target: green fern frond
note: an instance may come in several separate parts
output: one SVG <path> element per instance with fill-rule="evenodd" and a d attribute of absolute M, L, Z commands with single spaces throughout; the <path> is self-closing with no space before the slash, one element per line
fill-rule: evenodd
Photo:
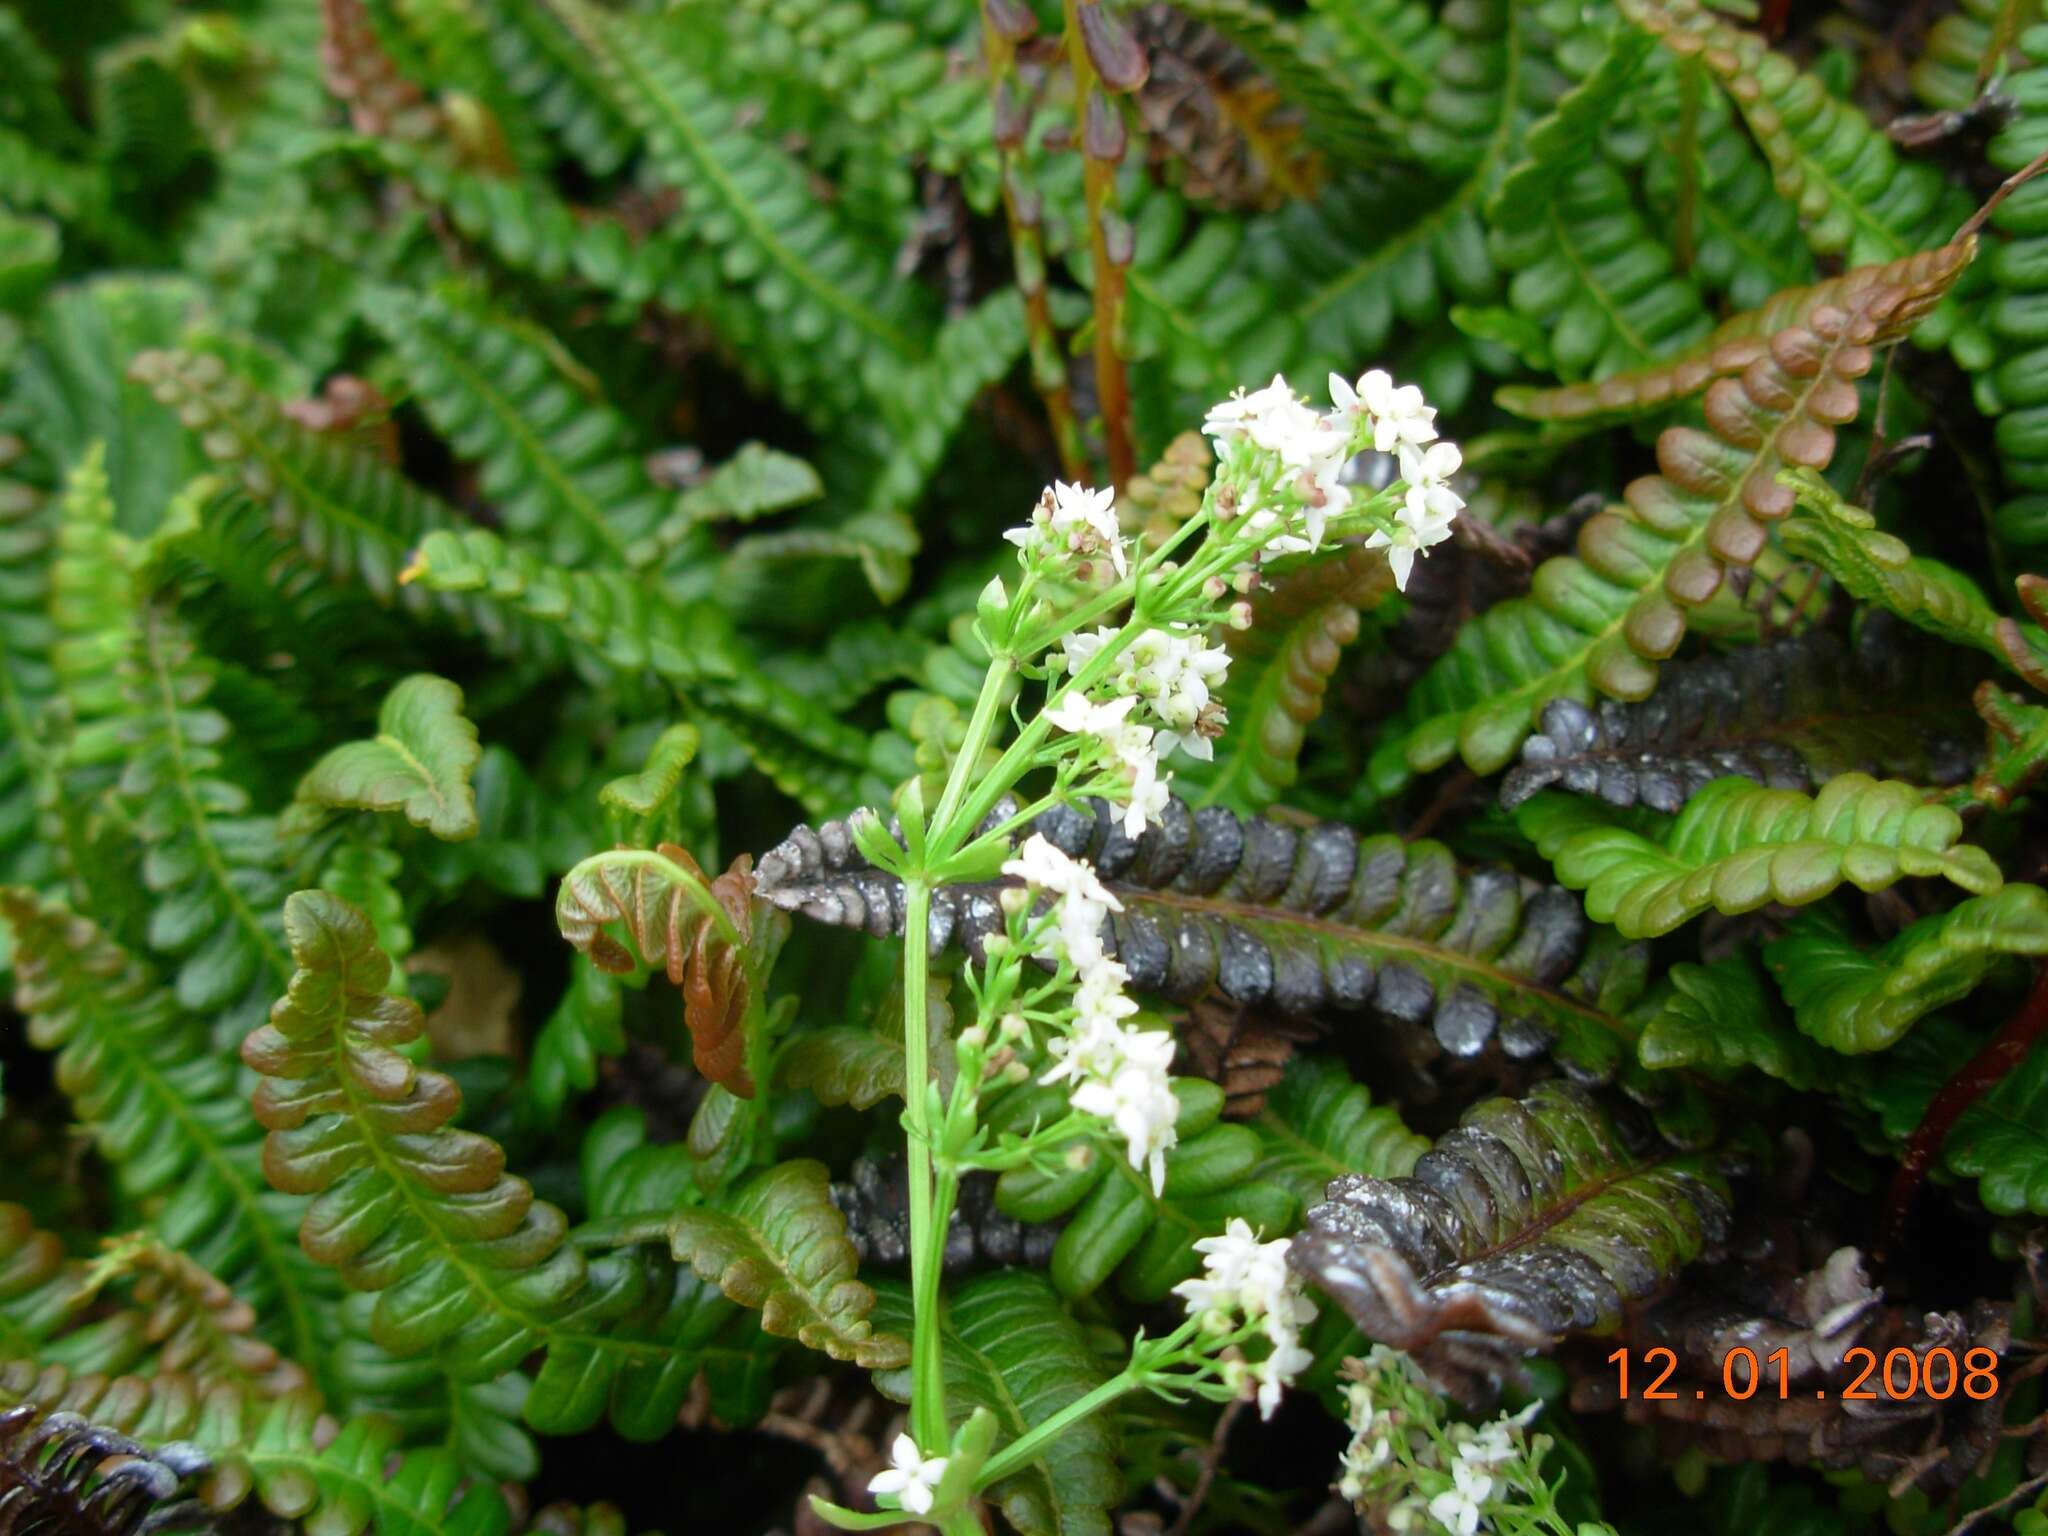
<path fill-rule="evenodd" d="M 1771 49 L 1761 37 L 1728 24 L 1695 0 L 1618 0 L 1621 15 L 1653 35 L 1681 59 L 1697 59 L 1729 94 L 1772 169 L 1780 194 L 1796 204 L 1815 253 L 1842 256 L 1852 267 L 1885 262 L 1946 242 L 1968 213 L 1968 197 L 1956 195 L 1933 166 L 1901 160 L 1886 136 L 1858 108 L 1835 97 L 1815 75 L 1801 72 L 1788 57 Z M 1953 306 L 1930 315 L 1916 333 L 1925 346 L 1946 345 L 1960 317 Z"/>
<path fill-rule="evenodd" d="M 762 767 L 794 796 L 808 804 L 844 805 L 854 801 L 866 782 L 866 737 L 821 714 L 755 669 L 738 648 L 728 620 L 707 602 L 676 603 L 624 573 L 558 571 L 478 530 L 462 535 L 436 533 L 421 545 L 409 575 L 420 584 L 455 593 L 475 592 L 537 620 L 557 626 L 603 669 L 655 673 L 676 688 L 680 696 L 736 730 Z"/>
<path fill-rule="evenodd" d="M 572 154 L 595 175 L 607 175 L 618 169 L 633 151 L 636 140 L 633 129 L 609 102 L 601 79 L 588 56 L 547 0 L 498 0 L 485 15 L 489 58 L 508 89 L 523 101 L 534 117 L 557 135 Z"/>
<path fill-rule="evenodd" d="M 877 131 L 883 148 L 895 156 L 923 162 L 943 174 L 960 177 L 970 204 L 983 212 L 993 207 L 999 189 L 988 92 L 985 81 L 954 68 L 947 52 L 912 24 L 881 13 L 862 0 L 744 0 L 726 11 L 727 26 L 745 18 L 750 66 L 766 75 L 785 74 L 811 82 L 854 123 Z M 676 7 L 698 25 L 702 5 Z"/>
<path fill-rule="evenodd" d="M 1764 949 L 1764 957 L 1805 1034 L 1838 1052 L 1857 1053 L 1888 1049 L 1921 1018 L 1970 994 L 2003 958 L 2048 956 L 2048 894 L 2038 886 L 2016 882 L 1915 921 L 1883 946 L 1866 952 L 1824 913 L 1809 915 Z"/>
<path fill-rule="evenodd" d="M 1766 789 L 1743 779 L 1718 779 L 1689 800 L 1668 831 L 1654 837 L 1629 829 L 1580 799 L 1546 792 L 1517 809 L 1515 818 L 1567 887 L 1587 892 L 1587 914 L 1632 938 L 1656 937 L 1707 910 L 1736 915 L 1769 903 L 1801 905 L 1822 899 L 1845 880 L 1866 891 L 1881 890 L 1903 878 L 1944 878 L 1973 893 L 1995 892 L 2003 880 L 1996 864 L 1982 848 L 1961 844 L 1962 823 L 1955 811 L 1928 803 L 1917 787 L 1849 772 L 1832 778 L 1812 799 L 1794 790 Z"/>
<path fill-rule="evenodd" d="M 1348 1175 L 1391 1178 L 1406 1176 L 1429 1146 L 1428 1139 L 1407 1129 L 1394 1107 L 1375 1103 L 1367 1087 L 1354 1081 L 1341 1062 L 1329 1057 L 1299 1055 L 1290 1061 L 1280 1082 L 1267 1092 L 1265 1105 L 1251 1123 L 1266 1145 L 1255 1176 L 1290 1189 L 1305 1211 L 1321 1201 L 1330 1182 Z"/>
<path fill-rule="evenodd" d="M 801 410 L 849 411 L 871 394 L 870 375 L 915 358 L 931 328 L 907 288 L 891 281 L 886 261 L 842 227 L 836 214 L 813 198 L 800 171 L 782 152 L 742 127 L 711 81 L 703 79 L 673 25 L 601 11 L 583 0 L 564 0 L 564 17 L 595 56 L 618 106 L 645 135 L 659 174 L 694 200 L 688 234 L 716 252 L 735 304 L 743 309 L 743 329 L 731 339 L 742 348 L 769 323 L 806 345 L 799 349 L 776 348 L 764 359 L 783 397 Z"/>
<path fill-rule="evenodd" d="M 152 896 L 147 942 L 174 967 L 178 1004 L 194 1013 L 217 1015 L 225 1039 L 236 1039 L 255 1023 L 292 973 L 277 914 L 288 886 L 274 818 L 251 814 L 248 792 L 221 772 L 229 722 L 209 701 L 215 677 L 182 626 L 160 601 L 150 601 L 135 615 L 130 654 L 124 665 L 128 707 L 119 793 L 135 835 L 145 848 L 141 875 Z"/>
<path fill-rule="evenodd" d="M 1641 34 L 1620 30 L 1596 70 L 1561 99 L 1552 113 L 1526 130 L 1521 160 L 1485 204 L 1493 251 L 1509 278 L 1506 296 L 1517 313 L 1543 330 L 1552 368 L 1566 379 L 1615 373 L 1679 351 L 1706 334 L 1712 326 L 1695 284 L 1676 273 L 1670 248 L 1646 223 L 1627 180 L 1612 166 L 1589 153 L 1641 73 L 1654 45 Z"/>
<path fill-rule="evenodd" d="M 1765 547 L 1769 526 L 1793 510 L 1793 493 L 1776 478 L 1785 464 L 1824 469 L 1835 448 L 1835 426 L 1853 419 L 1860 403 L 1853 382 L 1872 366 L 1872 347 L 1898 338 L 1946 292 L 1974 252 L 1970 241 L 1914 263 L 1904 280 L 1858 289 L 1855 309 L 1823 307 L 1752 352 L 1757 366 L 1713 382 L 1706 400 L 1706 430 L 1672 426 L 1658 440 L 1659 473 L 1634 481 L 1624 504 L 1597 515 L 1580 531 L 1577 555 L 1552 558 L 1536 571 L 1530 595 L 1499 603 L 1462 628 L 1454 645 L 1411 689 L 1402 717 L 1374 751 L 1370 772 L 1384 793 L 1459 753 L 1475 772 L 1492 772 L 1506 763 L 1527 735 L 1536 710 L 1552 696 L 1589 700 L 1595 690 L 1626 701 L 1645 696 L 1686 633 L 1690 612 L 1719 592 L 1728 570 L 1752 564 Z"/>
<path fill-rule="evenodd" d="M 324 1360 L 330 1292 L 317 1271 L 305 1263 L 290 1240 L 294 1210 L 263 1187 L 258 1138 L 230 1062 L 214 1051 L 203 1023 L 183 1013 L 134 960 L 85 919 L 28 891 L 0 890 L 0 913 L 14 933 L 17 1004 L 28 1019 L 31 1044 L 57 1052 L 56 1076 L 129 1196 L 143 1206 L 156 1233 L 221 1276 L 253 1304 L 290 1357 L 311 1363 Z"/>
<path fill-rule="evenodd" d="M 458 453 L 480 464 L 482 491 L 513 533 L 537 543 L 552 563 L 575 567 L 599 553 L 621 561 L 629 545 L 647 535 L 663 515 L 663 498 L 646 476 L 628 424 L 617 412 L 564 374 L 554 353 L 507 317 L 443 297 L 384 288 L 365 293 L 362 312 L 396 351 L 425 413 Z"/>

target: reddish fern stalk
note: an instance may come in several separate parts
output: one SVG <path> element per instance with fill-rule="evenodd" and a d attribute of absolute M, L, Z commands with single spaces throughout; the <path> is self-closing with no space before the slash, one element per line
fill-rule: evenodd
<path fill-rule="evenodd" d="M 1935 1095 L 1906 1146 L 1888 1195 L 1877 1256 L 1881 1259 L 1901 1242 L 1915 1197 L 1931 1164 L 1962 1114 L 2020 1063 L 2048 1027 L 2048 966 L 2043 966 L 2024 1005 Z"/>

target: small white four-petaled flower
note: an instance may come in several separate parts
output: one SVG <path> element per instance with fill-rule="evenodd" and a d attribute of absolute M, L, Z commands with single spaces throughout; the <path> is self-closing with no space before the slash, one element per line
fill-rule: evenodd
<path fill-rule="evenodd" d="M 872 1478 L 868 1486 L 870 1492 L 879 1495 L 895 1495 L 902 1509 L 913 1514 L 927 1514 L 934 1506 L 934 1491 L 944 1474 L 947 1464 L 946 1457 L 924 1458 L 910 1434 L 899 1434 L 892 1447 L 892 1465 Z"/>

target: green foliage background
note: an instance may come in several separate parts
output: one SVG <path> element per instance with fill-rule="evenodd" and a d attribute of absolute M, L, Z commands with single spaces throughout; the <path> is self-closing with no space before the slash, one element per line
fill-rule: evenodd
<path fill-rule="evenodd" d="M 1182 436 L 1231 388 L 1383 367 L 1422 386 L 1466 458 L 1464 531 L 1394 594 L 1379 556 L 1341 547 L 1277 573 L 1235 649 L 1227 742 L 1177 783 L 1193 806 L 1349 827 L 1380 882 L 1319 906 L 1297 886 L 1201 915 L 1296 966 L 1406 968 L 1408 1004 L 1286 1020 L 1273 997 L 1155 999 L 1183 1037 L 1181 1143 L 1162 1197 L 1104 1167 L 1004 1179 L 997 1214 L 1063 1226 L 1045 1268 L 990 1266 L 949 1286 L 945 1366 L 957 1405 L 990 1405 L 1008 1438 L 1092 1386 L 1231 1213 L 1292 1232 L 1335 1176 L 1400 1177 L 1471 1105 L 1563 1071 L 1733 1172 L 1739 1234 L 1798 1222 L 1870 1253 L 1901 1156 L 1926 1154 L 1918 1231 L 1880 1277 L 1909 1311 L 2034 1300 L 2021 1262 L 2048 1207 L 2048 1055 L 2023 1008 L 1994 1074 L 1968 1076 L 2048 950 L 2037 782 L 2048 739 L 2048 178 L 1992 194 L 2048 148 L 2048 32 L 2031 0 L 1902 7 L 1649 0 L 1034 0 L 221 0 L 23 0 L 0 13 L 0 953 L 15 1008 L 0 1021 L 0 1399 L 204 1450 L 199 1496 L 334 1535 L 790 1526 L 794 1482 L 827 1466 L 763 1429 L 779 1388 L 828 1380 L 827 1432 L 868 1392 L 901 1392 L 908 1290 L 858 1253 L 829 1181 L 896 1143 L 903 1063 L 890 948 L 758 911 L 736 1021 L 754 1096 L 705 1082 L 645 931 L 622 977 L 559 940 L 548 910 L 561 877 L 601 849 L 678 844 L 708 873 L 946 767 L 980 678 L 972 602 L 1048 480 L 1116 481 L 1128 528 L 1159 533 L 1196 505 L 1207 451 Z M 1941 1530 L 1972 1508 L 2035 1522 L 2034 1441 L 1935 1424 L 1932 1444 L 1968 1475 L 1887 1502 L 1853 1448 L 1793 1470 L 1760 1417 L 1711 1443 L 1568 1411 L 1606 1344 L 1545 1377 L 1575 1509 L 1662 1532 Z M 1120 1510 L 1177 1515 L 1203 1473 L 1212 1409 L 1127 1403 L 992 1492 L 999 1518 L 1025 1534 L 1107 1532 Z M 1329 1306 L 1312 1393 L 1274 1431 L 1238 1430 L 1185 1529 L 1284 1532 L 1312 1518 L 1336 1450 L 1334 1371 L 1359 1342 Z M 1743 1237 L 1651 1255 L 1659 1293 L 1719 1295 Z M 1131 877 L 1130 908 L 1169 921 L 1188 901 Z M 992 1110 L 1023 1125 L 1044 1102 L 1025 1087 Z M 1536 1243 L 1552 1217 L 1532 1210 L 1502 1251 Z M 674 1464 L 619 1449 L 677 1437 Z"/>

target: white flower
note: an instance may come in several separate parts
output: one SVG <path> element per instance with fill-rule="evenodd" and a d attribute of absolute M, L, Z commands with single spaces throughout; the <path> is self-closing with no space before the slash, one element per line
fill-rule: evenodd
<path fill-rule="evenodd" d="M 1363 543 L 1367 549 L 1385 548 L 1389 550 L 1388 560 L 1398 589 L 1405 592 L 1416 554 L 1425 548 L 1425 542 L 1417 532 L 1405 522 L 1399 522 L 1391 533 L 1376 528 Z M 1430 545 L 1450 536 L 1447 528 L 1439 537 L 1426 541 Z"/>
<path fill-rule="evenodd" d="M 1262 1361 L 1252 1367 L 1251 1376 L 1258 1384 L 1257 1400 L 1262 1419 L 1270 1419 L 1283 1393 L 1303 1371 L 1313 1364 L 1314 1356 L 1290 1336 L 1275 1342 L 1272 1352 Z"/>
<path fill-rule="evenodd" d="M 1170 775 L 1161 778 L 1157 771 L 1157 758 L 1148 751 L 1133 764 L 1133 776 L 1124 810 L 1123 829 L 1128 838 L 1135 839 L 1142 834 L 1147 824 L 1158 820 L 1163 814 L 1170 800 Z"/>
<path fill-rule="evenodd" d="M 1335 372 L 1329 376 L 1330 397 L 1342 416 L 1365 419 L 1373 428 L 1373 448 L 1385 454 L 1404 444 L 1420 445 L 1435 440 L 1434 408 L 1428 407 L 1418 386 L 1396 386 L 1388 372 L 1375 369 L 1362 374 L 1355 390 Z"/>
<path fill-rule="evenodd" d="M 1428 1508 L 1431 1517 L 1458 1536 L 1473 1536 L 1480 1524 L 1483 1504 L 1492 1491 L 1492 1479 L 1468 1462 L 1460 1461 L 1451 1467 L 1456 1487 L 1440 1493 L 1430 1500 Z"/>
<path fill-rule="evenodd" d="M 1073 1091 L 1072 1102 L 1076 1109 L 1108 1120 L 1127 1144 L 1127 1154 L 1131 1167 L 1148 1171 L 1155 1196 L 1163 1191 L 1165 1152 L 1177 1142 L 1175 1125 L 1180 1107 L 1160 1059 L 1171 1059 L 1172 1039 L 1163 1032 L 1125 1032 L 1131 1039 L 1123 1060 L 1111 1077 L 1091 1076 Z M 1160 1043 L 1144 1041 L 1147 1033 L 1160 1035 Z"/>
<path fill-rule="evenodd" d="M 1449 525 L 1464 505 L 1463 499 L 1450 489 L 1448 482 L 1461 467 L 1461 454 L 1454 444 L 1440 442 L 1423 449 L 1402 443 L 1399 451 L 1400 473 L 1407 486 L 1402 510 L 1396 515 L 1421 535 L 1440 526 L 1447 537 Z M 1423 543 L 1435 543 L 1438 539 L 1424 536 Z"/>
<path fill-rule="evenodd" d="M 1121 901 L 1099 881 L 1090 864 L 1071 858 L 1039 833 L 1034 833 L 1001 868 L 1002 872 L 1057 897 L 1074 896 L 1114 911 L 1122 911 Z"/>
<path fill-rule="evenodd" d="M 1108 488 L 1094 490 L 1058 481 L 1043 494 L 1027 524 L 1007 531 L 1004 537 L 1022 550 L 1026 560 L 1046 555 L 1084 559 L 1106 551 L 1117 576 L 1127 574 L 1127 557 L 1114 506 L 1114 491 Z"/>
<path fill-rule="evenodd" d="M 1248 440 L 1261 449 L 1278 454 L 1289 467 L 1301 467 L 1316 455 L 1320 438 L 1335 433 L 1335 428 L 1298 396 L 1278 373 L 1267 387 L 1247 394 L 1242 388 L 1207 412 L 1202 430 L 1222 441 Z"/>
<path fill-rule="evenodd" d="M 1065 669 L 1070 675 L 1078 675 L 1103 645 L 1116 637 L 1117 632 L 1106 627 L 1099 627 L 1090 634 L 1075 633 L 1066 636 L 1061 643 Z"/>
<path fill-rule="evenodd" d="M 945 1473 L 947 1457 L 925 1459 L 909 1434 L 900 1434 L 892 1447 L 892 1466 L 875 1476 L 868 1485 L 869 1491 L 878 1495 L 896 1494 L 902 1510 L 921 1515 L 931 1511 L 934 1501 L 933 1491 Z"/>

